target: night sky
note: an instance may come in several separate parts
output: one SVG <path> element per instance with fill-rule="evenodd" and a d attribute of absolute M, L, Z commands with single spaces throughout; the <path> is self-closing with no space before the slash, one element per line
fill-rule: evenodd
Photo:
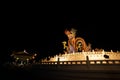
<path fill-rule="evenodd" d="M 44 56 L 60 54 L 58 53 L 62 52 L 62 44 L 61 42 L 65 40 L 67 41 L 67 37 L 64 33 L 64 30 L 67 28 L 73 28 L 77 29 L 77 33 L 76 36 L 84 38 L 84 39 L 86 42 L 87 43 L 91 43 L 93 49 L 96 48 L 101 48 L 110 51 L 111 49 L 115 51 L 119 50 L 120 52 L 120 48 L 119 30 L 118 28 L 120 25 L 116 19 L 112 15 L 111 17 L 107 16 L 102 16 L 102 15 L 98 17 L 91 15 L 91 16 L 80 14 L 69 14 L 71 15 L 66 14 L 58 15 L 58 13 L 40 14 L 36 12 L 32 13 L 29 11 L 17 11 L 14 13 L 11 12 L 10 14 L 5 13 L 4 15 L 5 15 L 3 19 L 3 24 L 1 28 L 1 59 L 6 59 L 7 57 L 5 56 L 9 56 L 13 50 L 17 51 L 21 51 L 25 49 L 30 53 L 34 53 L 35 52 L 39 54 L 39 56 Z"/>

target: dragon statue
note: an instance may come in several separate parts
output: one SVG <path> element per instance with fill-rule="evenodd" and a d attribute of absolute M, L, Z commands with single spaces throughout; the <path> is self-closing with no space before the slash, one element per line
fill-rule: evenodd
<path fill-rule="evenodd" d="M 67 28 L 64 33 L 67 35 L 68 39 L 67 43 L 66 41 L 63 42 L 64 50 L 65 50 L 69 53 L 75 52 L 86 51 L 90 51 L 91 49 L 91 44 L 89 44 L 87 45 L 84 39 L 80 37 L 76 37 L 76 32 L 77 30 L 73 28 L 71 30 L 67 30 Z M 69 44 L 68 45 L 68 46 L 65 45 Z"/>

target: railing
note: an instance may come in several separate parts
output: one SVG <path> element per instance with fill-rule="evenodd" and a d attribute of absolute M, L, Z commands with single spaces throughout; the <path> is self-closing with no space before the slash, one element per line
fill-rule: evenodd
<path fill-rule="evenodd" d="M 83 64 L 89 65 L 98 64 L 120 64 L 120 60 L 89 60 L 89 58 L 90 57 L 86 56 L 86 60 L 82 60 L 72 61 L 59 61 L 59 58 L 58 61 L 51 61 L 41 62 L 38 64 L 44 64 L 57 65 L 55 64 L 64 65 L 71 65 L 78 64 L 76 65 Z"/>
<path fill-rule="evenodd" d="M 88 61 L 82 61 L 84 60 L 80 61 L 59 61 L 58 63 L 58 61 L 44 62 L 40 62 L 40 64 L 120 64 L 120 60 L 91 60 L 87 62 Z"/>
<path fill-rule="evenodd" d="M 40 62 L 40 64 L 86 64 L 86 60 L 82 61 L 84 60 L 80 61 L 57 61 L 45 62 Z"/>

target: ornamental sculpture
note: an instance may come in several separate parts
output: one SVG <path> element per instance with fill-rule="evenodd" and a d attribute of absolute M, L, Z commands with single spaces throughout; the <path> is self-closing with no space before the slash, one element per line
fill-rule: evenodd
<path fill-rule="evenodd" d="M 68 39 L 68 41 L 66 42 L 64 41 L 62 42 L 64 47 L 64 50 L 68 52 L 69 53 L 77 52 L 84 51 L 90 51 L 91 49 L 91 44 L 89 44 L 87 45 L 85 41 L 82 37 L 76 37 L 76 34 L 77 30 L 73 28 L 70 30 L 66 29 L 64 33 L 67 35 Z M 67 44 L 68 44 L 68 45 L 67 46 Z"/>

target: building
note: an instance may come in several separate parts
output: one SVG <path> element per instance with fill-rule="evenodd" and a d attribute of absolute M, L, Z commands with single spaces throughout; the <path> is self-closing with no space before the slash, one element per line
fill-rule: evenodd
<path fill-rule="evenodd" d="M 11 55 L 11 56 L 13 59 L 13 63 L 15 64 L 22 65 L 29 64 L 34 62 L 37 55 L 36 53 L 32 54 L 30 54 L 25 50 L 23 51 L 16 52 L 14 51 Z"/>

